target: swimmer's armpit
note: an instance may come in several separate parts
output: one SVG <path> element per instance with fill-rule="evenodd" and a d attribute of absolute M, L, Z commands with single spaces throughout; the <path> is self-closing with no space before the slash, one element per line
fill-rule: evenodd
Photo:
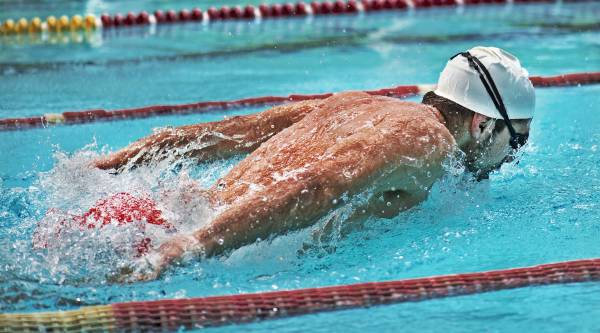
<path fill-rule="evenodd" d="M 369 201 L 367 209 L 370 214 L 376 216 L 384 218 L 392 218 L 426 200 L 428 193 L 427 191 L 419 191 L 413 193 L 401 190 L 397 190 L 393 191 L 387 191 L 378 196 L 375 196 Z"/>
<path fill-rule="evenodd" d="M 167 128 L 147 137 L 143 138 L 124 148 L 99 159 L 94 162 L 94 166 L 103 169 L 112 169 L 120 171 L 140 165 L 144 165 L 166 159 L 191 158 L 201 161 L 223 158 L 228 158 L 237 154 L 250 153 L 264 142 L 279 132 L 304 118 L 304 116 L 322 105 L 323 101 L 319 100 L 309 100 L 286 105 L 277 106 L 263 112 L 250 115 L 230 117 L 222 121 L 191 125 L 174 128 Z"/>

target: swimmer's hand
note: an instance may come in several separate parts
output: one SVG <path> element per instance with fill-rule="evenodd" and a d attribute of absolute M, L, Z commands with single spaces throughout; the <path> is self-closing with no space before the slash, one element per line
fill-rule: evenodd
<path fill-rule="evenodd" d="M 150 252 L 137 260 L 129 266 L 122 267 L 115 275 L 108 278 L 109 282 L 124 283 L 131 283 L 139 281 L 148 281 L 157 279 L 168 265 L 178 260 L 183 259 L 184 255 L 198 255 L 201 251 L 201 247 L 197 239 L 192 236 L 184 235 L 177 235 L 165 242 L 157 249 Z"/>

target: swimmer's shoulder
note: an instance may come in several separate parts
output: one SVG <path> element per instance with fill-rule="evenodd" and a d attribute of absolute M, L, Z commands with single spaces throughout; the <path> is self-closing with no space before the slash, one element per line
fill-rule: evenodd
<path fill-rule="evenodd" d="M 387 100 L 384 112 L 386 113 L 385 121 L 381 122 L 388 132 L 388 138 L 397 148 L 399 154 L 408 154 L 417 157 L 426 155 L 430 158 L 439 159 L 443 159 L 449 153 L 454 150 L 456 144 L 454 138 L 446 126 L 443 117 L 435 108 L 423 104 L 383 97 Z"/>
<path fill-rule="evenodd" d="M 377 95 L 372 95 L 363 91 L 348 91 L 334 94 L 323 101 L 323 104 L 332 109 L 359 108 L 363 107 L 371 111 L 382 110 L 391 110 L 394 114 L 412 116 L 416 115 L 428 117 L 433 116 L 434 119 L 443 120 L 433 107 L 419 103 L 401 100 L 397 98 Z"/>

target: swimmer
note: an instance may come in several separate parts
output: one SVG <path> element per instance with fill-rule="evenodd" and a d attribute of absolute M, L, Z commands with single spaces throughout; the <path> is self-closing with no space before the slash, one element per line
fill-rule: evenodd
<path fill-rule="evenodd" d="M 168 264 L 189 254 L 208 256 L 217 255 L 257 241 L 310 226 L 348 197 L 368 191 L 375 194 L 354 213 L 353 220 L 364 220 L 371 216 L 391 218 L 425 200 L 432 186 L 444 173 L 443 162 L 459 150 L 464 152 L 466 168 L 480 180 L 512 157 L 519 148 L 526 144 L 535 107 L 535 94 L 527 72 L 516 57 L 503 50 L 492 47 L 476 47 L 451 57 L 441 74 L 436 90 L 425 94 L 421 104 L 358 92 L 339 93 L 322 100 L 311 100 L 275 107 L 258 114 L 233 117 L 222 121 L 185 126 L 159 132 L 94 162 L 96 167 L 119 172 L 137 165 L 149 164 L 184 150 L 183 157 L 204 161 L 244 154 L 249 155 L 206 191 L 192 190 L 199 195 L 205 195 L 213 206 L 221 208 L 215 218 L 206 226 L 190 234 L 174 236 L 147 255 L 150 268 L 134 277 L 138 279 L 154 279 Z M 193 142 L 195 149 L 178 149 L 188 147 Z"/>

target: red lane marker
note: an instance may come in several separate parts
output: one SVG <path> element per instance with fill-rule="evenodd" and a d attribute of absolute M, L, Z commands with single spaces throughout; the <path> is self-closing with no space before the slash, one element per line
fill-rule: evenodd
<path fill-rule="evenodd" d="M 182 21 L 187 21 L 191 20 L 192 14 L 191 16 L 191 12 L 186 9 L 184 9 L 179 12 L 179 20 Z"/>
<path fill-rule="evenodd" d="M 166 22 L 173 23 L 171 22 L 175 22 L 178 20 L 178 16 L 176 12 L 173 10 L 168 10 L 165 16 L 166 20 Z"/>
<path fill-rule="evenodd" d="M 320 2 L 314 1 L 307 5 L 301 1 L 294 3 L 277 3 L 269 5 L 262 4 L 258 7 L 261 17 L 265 18 L 303 16 L 308 15 L 331 15 L 355 13 L 361 10 L 365 12 L 378 11 L 386 11 L 400 9 L 405 9 L 411 6 L 418 9 L 464 5 L 469 6 L 475 5 L 502 4 L 508 3 L 508 0 L 465 0 L 461 3 L 457 0 L 337 0 L 333 2 L 327 0 Z M 102 28 L 116 28 L 147 24 L 151 22 L 149 13 L 144 18 L 142 14 L 136 14 L 129 12 L 126 17 L 118 13 L 114 15 L 101 14 Z M 244 7 L 237 6 L 232 8 L 225 6 L 219 8 L 211 7 L 206 11 L 211 20 L 246 19 L 256 18 L 255 13 L 245 9 L 253 6 L 249 5 Z M 181 9 L 178 13 L 171 9 L 165 13 L 158 9 L 154 14 L 154 22 L 158 24 L 194 21 L 202 21 L 202 16 L 187 9 Z M 515 3 L 552 3 L 556 0 L 514 0 Z M 575 1 L 592 1 L 590 0 L 564 0 L 568 2 Z M 362 4 L 362 9 L 358 8 L 357 1 Z M 308 11 L 309 6 L 313 11 Z"/>
<path fill-rule="evenodd" d="M 201 21 L 203 18 L 202 11 L 198 8 L 193 8 L 191 14 L 192 12 L 191 16 L 192 20 L 197 21 Z"/>
<path fill-rule="evenodd" d="M 113 23 L 112 18 L 107 14 L 105 13 L 101 15 L 101 20 L 103 27 L 109 27 L 113 25 Z"/>
<path fill-rule="evenodd" d="M 147 12 L 143 11 L 139 13 L 136 19 L 136 23 L 141 25 L 148 24 L 149 24 L 149 15 Z"/>
<path fill-rule="evenodd" d="M 186 328 L 224 325 L 287 317 L 320 312 L 405 302 L 410 302 L 533 286 L 594 281 L 600 280 L 600 259 L 590 259 L 562 262 L 528 267 L 473 273 L 437 276 L 404 280 L 377 282 L 284 291 L 184 299 L 118 303 L 112 304 L 116 330 L 173 330 L 182 327 Z"/>
<path fill-rule="evenodd" d="M 254 6 L 248 5 L 244 7 L 243 16 L 243 18 L 250 19 L 252 19 L 256 17 L 255 10 Z"/>
<path fill-rule="evenodd" d="M 163 11 L 161 10 L 156 10 L 154 13 L 154 14 L 157 24 L 163 23 L 166 21 L 166 17 Z"/>
<path fill-rule="evenodd" d="M 143 118 L 162 115 L 196 113 L 202 113 L 217 110 L 223 110 L 255 106 L 273 105 L 310 99 L 323 99 L 329 97 L 333 93 L 306 95 L 294 94 L 287 96 L 268 96 L 247 98 L 229 101 L 213 101 L 174 105 L 158 105 L 136 108 L 107 111 L 102 109 L 81 111 L 67 112 L 52 115 L 23 118 L 0 119 L 0 130 L 16 130 L 40 127 L 57 123 L 72 124 L 92 122 L 100 120 L 113 120 Z M 535 76 L 529 77 L 535 87 L 555 87 L 594 84 L 600 83 L 600 72 L 591 72 L 589 73 L 573 73 L 547 77 Z M 419 94 L 419 87 L 415 85 L 408 85 L 369 91 L 366 92 L 375 95 L 382 95 L 403 98 Z M 212 7 L 207 13 L 218 17 L 219 13 Z M 230 10 L 225 13 L 229 18 Z M 236 11 L 236 15 L 243 15 Z M 173 17 L 178 17 L 173 13 Z"/>
<path fill-rule="evenodd" d="M 45 125 L 45 116 L 37 116 L 39 117 L 16 118 L 0 119 L 0 130 L 5 129 L 17 128 L 42 127 Z"/>

